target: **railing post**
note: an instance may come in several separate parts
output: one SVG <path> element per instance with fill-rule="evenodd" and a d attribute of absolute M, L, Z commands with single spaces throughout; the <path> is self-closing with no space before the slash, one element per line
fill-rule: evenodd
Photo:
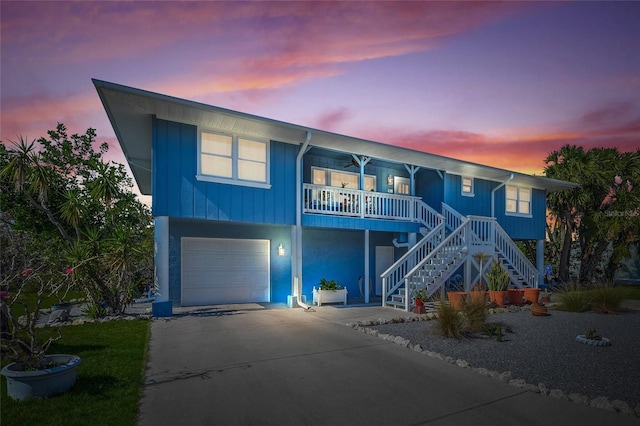
<path fill-rule="evenodd" d="M 382 305 L 383 307 L 386 306 L 387 292 L 387 288 L 386 284 L 387 278 L 383 276 L 382 279 Z"/>
<path fill-rule="evenodd" d="M 410 310 L 409 289 L 409 286 L 405 276 L 405 309 L 408 313 Z"/>

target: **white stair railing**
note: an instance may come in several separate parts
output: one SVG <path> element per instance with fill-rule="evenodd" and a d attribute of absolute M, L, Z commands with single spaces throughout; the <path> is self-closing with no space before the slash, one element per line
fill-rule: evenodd
<path fill-rule="evenodd" d="M 512 281 L 518 288 L 525 284 L 537 288 L 539 272 L 536 268 L 522 252 L 500 225 L 496 221 L 495 226 L 495 249 L 522 279 L 522 283 L 518 280 L 516 274 L 510 273 Z"/>
<path fill-rule="evenodd" d="M 425 278 L 431 282 L 424 283 L 429 297 L 433 295 L 442 285 L 455 271 L 464 260 L 465 256 L 460 256 L 467 248 L 471 229 L 470 225 L 473 219 L 467 218 L 463 223 L 451 233 L 421 261 L 409 271 L 404 278 L 405 283 L 410 283 Z M 420 285 L 405 285 L 405 309 L 410 311 L 410 302 L 414 292 Z"/>
<path fill-rule="evenodd" d="M 408 271 L 421 259 L 427 256 L 435 247 L 439 245 L 445 235 L 444 228 L 444 221 L 443 217 L 439 224 L 416 244 L 412 247 L 397 261 L 381 274 L 382 282 L 382 305 L 386 306 L 388 297 L 404 284 L 404 278 Z"/>
<path fill-rule="evenodd" d="M 461 214 L 454 209 L 450 207 L 450 206 L 443 202 L 442 205 L 442 215 L 444 216 L 447 229 L 450 231 L 457 229 L 460 225 L 466 218 L 466 217 Z"/>

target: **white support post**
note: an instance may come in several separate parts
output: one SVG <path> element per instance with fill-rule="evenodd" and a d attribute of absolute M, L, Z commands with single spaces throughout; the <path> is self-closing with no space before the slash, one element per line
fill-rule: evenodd
<path fill-rule="evenodd" d="M 155 217 L 154 223 L 155 255 L 155 279 L 154 292 L 156 301 L 169 301 L 169 224 L 167 216 Z"/>
<path fill-rule="evenodd" d="M 370 299 L 370 290 L 369 286 L 370 278 L 370 232 L 368 229 L 364 231 L 364 269 L 365 267 L 364 276 L 364 281 L 363 285 L 365 289 L 364 293 L 365 297 L 364 303 L 368 304 Z"/>
<path fill-rule="evenodd" d="M 537 240 L 536 247 L 536 267 L 538 271 L 538 278 L 537 276 L 535 287 L 538 288 L 540 284 L 544 282 L 544 276 L 543 278 L 544 270 L 544 248 L 545 240 L 541 239 Z"/>

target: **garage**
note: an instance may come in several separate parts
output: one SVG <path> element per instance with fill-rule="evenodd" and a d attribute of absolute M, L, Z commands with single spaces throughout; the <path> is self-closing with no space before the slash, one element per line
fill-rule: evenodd
<path fill-rule="evenodd" d="M 235 303 L 270 302 L 270 285 L 269 262 L 270 244 L 269 240 L 200 238 L 182 238 L 181 243 L 182 260 L 181 265 L 181 302 L 182 306 Z"/>

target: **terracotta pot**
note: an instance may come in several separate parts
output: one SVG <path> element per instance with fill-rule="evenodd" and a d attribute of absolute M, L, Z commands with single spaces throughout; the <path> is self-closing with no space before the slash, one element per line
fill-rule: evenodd
<path fill-rule="evenodd" d="M 469 294 L 471 302 L 485 303 L 486 301 L 487 292 L 485 291 L 473 291 L 473 290 L 469 292 Z"/>
<path fill-rule="evenodd" d="M 494 291 L 490 290 L 489 293 L 490 301 L 495 303 L 500 307 L 501 307 L 505 306 L 506 302 L 507 295 L 507 291 Z"/>
<path fill-rule="evenodd" d="M 426 311 L 424 307 L 424 301 L 421 299 L 416 299 L 415 302 L 415 306 L 412 311 L 414 313 L 418 314 L 422 314 L 426 313 Z"/>
<path fill-rule="evenodd" d="M 455 291 L 450 291 L 446 293 L 449 300 L 450 305 L 456 310 L 462 310 L 464 306 L 464 304 L 466 300 L 466 294 L 465 292 Z"/>
<path fill-rule="evenodd" d="M 537 303 L 538 301 L 539 294 L 541 290 L 538 288 L 525 288 L 524 291 L 524 297 L 525 301 L 529 301 L 532 303 Z"/>
<path fill-rule="evenodd" d="M 523 302 L 523 290 L 519 289 L 507 289 L 509 304 L 516 305 L 521 305 Z"/>
<path fill-rule="evenodd" d="M 537 316 L 544 316 L 548 315 L 548 310 L 546 306 L 545 305 L 541 305 L 537 303 L 533 303 L 531 306 L 531 311 L 532 315 Z"/>

